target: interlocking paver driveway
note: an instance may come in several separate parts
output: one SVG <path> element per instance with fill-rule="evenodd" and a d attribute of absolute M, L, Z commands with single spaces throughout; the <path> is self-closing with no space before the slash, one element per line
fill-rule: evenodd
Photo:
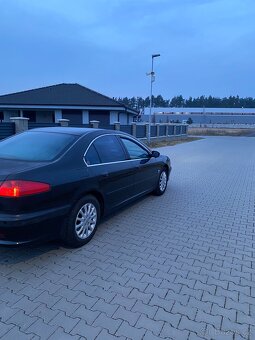
<path fill-rule="evenodd" d="M 255 272 L 254 251 L 255 233 L 254 229 L 255 157 L 255 142 L 253 138 L 214 137 L 186 144 L 162 148 L 161 152 L 172 156 L 173 171 L 167 193 L 161 197 L 148 196 L 140 202 L 124 210 L 101 224 L 93 241 L 81 249 L 72 250 L 63 248 L 54 243 L 37 247 L 13 249 L 0 248 L 0 339 L 114 339 L 159 339 L 163 338 L 182 339 L 255 339 Z"/>

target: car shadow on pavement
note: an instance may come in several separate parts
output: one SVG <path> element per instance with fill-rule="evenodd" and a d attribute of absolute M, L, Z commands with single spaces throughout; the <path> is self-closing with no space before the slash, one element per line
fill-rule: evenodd
<path fill-rule="evenodd" d="M 29 245 L 7 246 L 1 246 L 0 248 L 0 267 L 2 266 L 1 265 L 16 264 L 28 261 L 29 260 L 39 257 L 48 253 L 61 250 L 61 246 L 56 241 L 46 242 L 48 243 Z"/>

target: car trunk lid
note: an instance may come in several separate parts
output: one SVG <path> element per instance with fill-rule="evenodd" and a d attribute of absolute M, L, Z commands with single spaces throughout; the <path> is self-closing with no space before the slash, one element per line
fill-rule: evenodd
<path fill-rule="evenodd" d="M 14 173 L 16 174 L 22 171 L 30 170 L 36 167 L 40 167 L 42 164 L 41 162 L 32 162 L 15 160 L 1 159 L 0 160 L 0 183 L 4 181 L 8 176 Z M 44 163 L 43 163 L 44 166 L 46 164 Z"/>

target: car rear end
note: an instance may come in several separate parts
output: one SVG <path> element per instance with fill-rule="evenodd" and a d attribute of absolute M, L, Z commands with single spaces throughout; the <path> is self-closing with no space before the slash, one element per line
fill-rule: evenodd
<path fill-rule="evenodd" d="M 76 138 L 67 138 L 39 133 L 37 134 L 28 132 L 0 142 L 0 244 L 12 245 L 53 238 L 57 236 L 61 227 L 63 217 L 68 213 L 69 207 L 64 191 L 63 179 L 61 181 L 61 172 L 63 177 L 63 165 L 59 164 L 59 158 Z M 43 141 L 44 137 L 48 139 Z"/>

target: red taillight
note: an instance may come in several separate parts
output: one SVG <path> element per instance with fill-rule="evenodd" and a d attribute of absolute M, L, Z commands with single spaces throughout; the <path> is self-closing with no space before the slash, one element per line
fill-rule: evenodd
<path fill-rule="evenodd" d="M 5 197 L 19 197 L 37 194 L 49 191 L 50 189 L 50 185 L 46 183 L 37 182 L 20 180 L 8 180 L 3 182 L 0 186 L 0 196 Z"/>

